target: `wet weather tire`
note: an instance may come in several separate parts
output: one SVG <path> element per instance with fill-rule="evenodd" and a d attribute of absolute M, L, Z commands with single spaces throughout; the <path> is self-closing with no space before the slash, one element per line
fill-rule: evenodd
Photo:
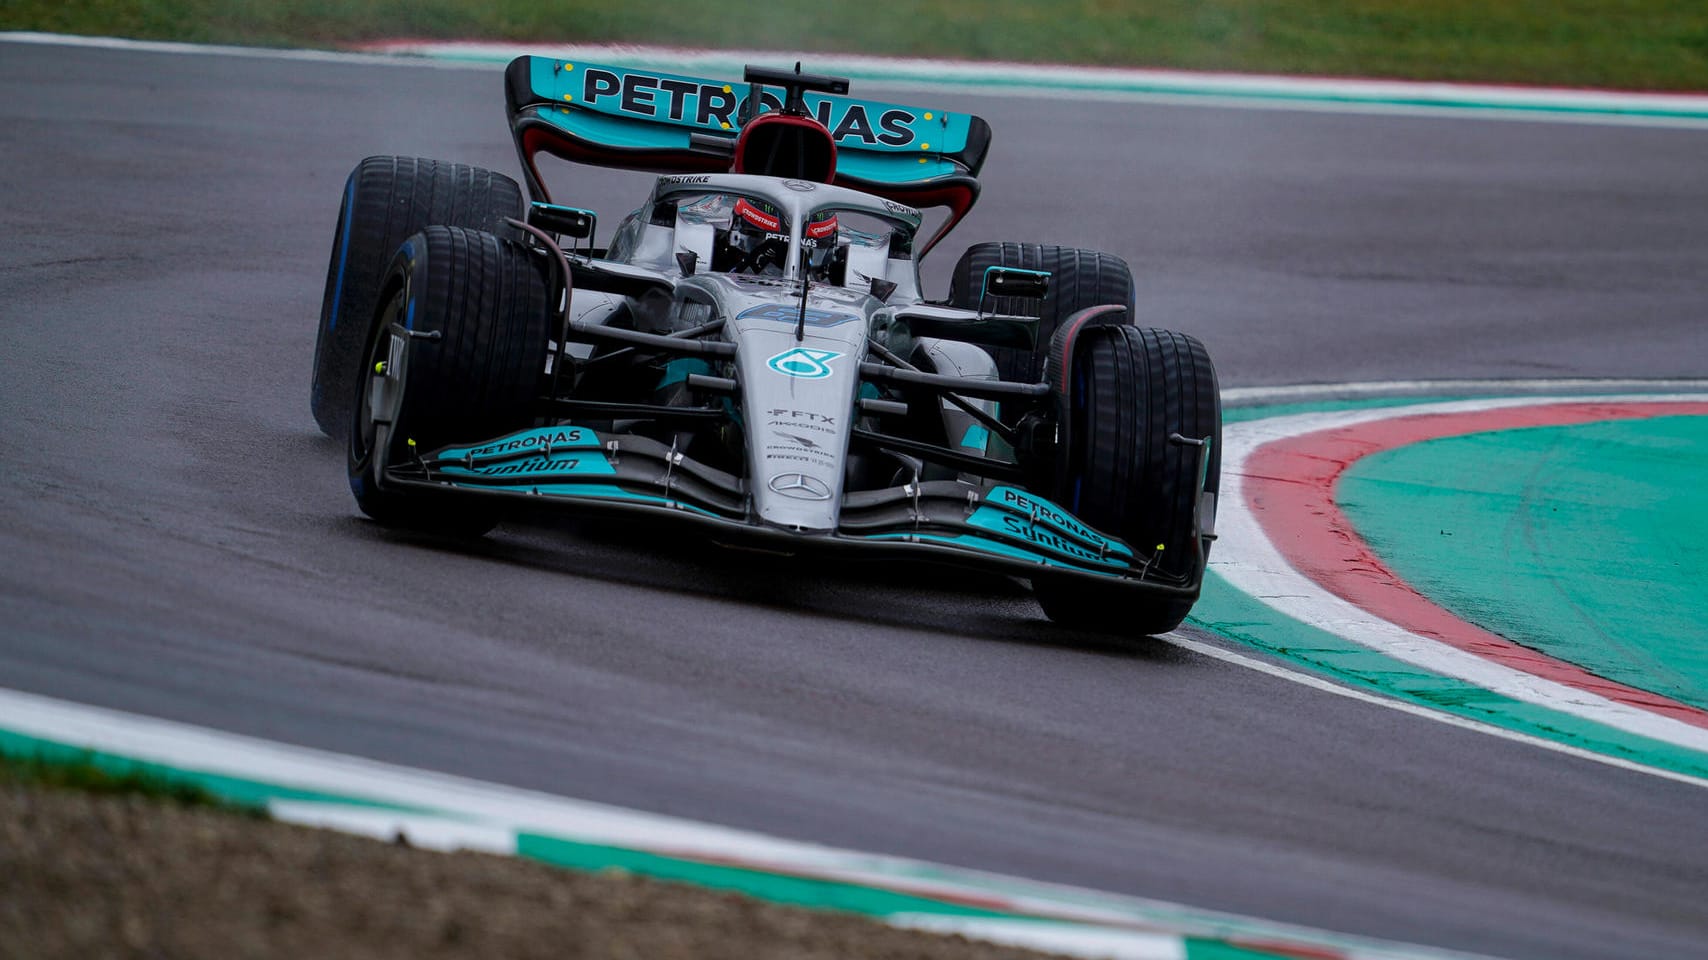
<path fill-rule="evenodd" d="M 403 242 L 382 290 L 386 296 L 365 351 L 364 375 L 353 391 L 348 468 L 352 490 L 362 511 L 383 524 L 434 533 L 479 535 L 497 522 L 497 507 L 477 494 L 422 490 L 382 482 L 375 455 L 382 440 L 372 403 L 374 382 L 388 375 L 379 364 L 390 357 L 393 323 L 402 323 L 424 336 L 410 339 L 396 415 L 384 439 L 391 467 L 407 467 L 416 457 L 453 443 L 484 440 L 532 426 L 543 373 L 552 308 L 547 262 L 520 243 L 480 231 L 433 226 Z"/>
<path fill-rule="evenodd" d="M 1054 498 L 1091 526 L 1120 536 L 1148 566 L 1144 579 L 1186 591 L 1171 597 L 1120 589 L 1125 585 L 1040 577 L 1033 582 L 1037 598 L 1050 619 L 1085 628 L 1156 634 L 1178 627 L 1195 602 L 1210 544 L 1195 527 L 1200 447 L 1171 439 L 1208 440 L 1204 526 L 1212 525 L 1215 494 L 1219 488 L 1221 410 L 1215 370 L 1202 344 L 1184 333 L 1127 326 L 1110 311 L 1089 310 L 1068 319 L 1053 337 L 1048 374 L 1055 390 L 1061 424 Z"/>
<path fill-rule="evenodd" d="M 343 438 L 350 420 L 349 400 L 387 271 L 401 242 L 430 225 L 461 226 L 513 237 L 515 231 L 503 221 L 523 216 L 521 190 L 512 178 L 473 166 L 413 158 L 381 156 L 364 159 L 348 177 L 334 235 L 315 350 L 311 392 L 311 410 L 323 433 Z"/>
<path fill-rule="evenodd" d="M 1112 305 L 1125 307 L 1127 317 L 1132 317 L 1135 300 L 1131 270 L 1122 258 L 1095 251 L 1033 243 L 991 242 L 975 244 L 964 252 L 952 273 L 949 304 L 967 309 L 978 309 L 985 271 L 992 266 L 1049 271 L 1053 277 L 1042 305 L 1036 350 L 990 348 L 1003 379 L 1037 383 L 1044 373 L 1050 342 L 1061 321 L 1089 307 Z M 984 303 L 985 311 L 1003 314 L 1030 315 L 1038 311 L 1037 302 L 997 296 Z"/>

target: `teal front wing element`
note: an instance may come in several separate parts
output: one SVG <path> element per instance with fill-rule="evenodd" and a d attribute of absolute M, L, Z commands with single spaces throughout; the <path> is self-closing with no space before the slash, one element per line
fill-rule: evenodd
<path fill-rule="evenodd" d="M 1082 523 L 1067 510 L 1047 499 L 1030 492 L 1007 486 L 998 486 L 987 492 L 981 505 L 967 520 L 969 524 L 999 533 L 1008 538 L 1019 538 L 1054 555 L 1068 558 L 1082 564 L 1128 569 L 1135 560 L 1133 552 L 1126 544 L 1104 535 Z"/>
<path fill-rule="evenodd" d="M 1114 577 L 1119 576 L 1127 568 L 1106 566 L 1101 570 L 1081 562 L 1072 562 L 976 535 L 947 535 L 920 533 L 887 533 L 864 535 L 859 539 L 941 544 L 1048 567 Z"/>
<path fill-rule="evenodd" d="M 712 511 L 672 498 L 634 492 L 609 483 L 587 482 L 550 482 L 551 477 L 543 478 L 549 482 L 534 483 L 509 481 L 504 483 L 484 482 L 486 478 L 469 474 L 466 479 L 456 479 L 451 470 L 441 470 L 441 477 L 453 487 L 472 490 L 486 490 L 538 497 L 601 501 L 616 501 L 684 511 L 708 518 L 728 521 L 726 517 Z M 560 475 L 559 479 L 568 479 Z"/>
<path fill-rule="evenodd" d="M 625 501 L 681 510 L 714 519 L 727 519 L 716 513 L 672 498 L 633 492 L 611 484 L 548 484 L 528 487 L 530 492 L 543 496 L 556 496 Z"/>
<path fill-rule="evenodd" d="M 669 496 L 668 483 L 661 488 L 665 495 L 631 491 L 621 484 L 640 481 L 632 469 L 620 473 L 599 433 L 584 427 L 564 425 L 521 430 L 477 445 L 448 447 L 428 455 L 422 462 L 429 474 L 428 483 L 448 484 L 456 488 L 552 498 L 621 502 L 685 511 L 702 516 L 727 520 L 723 515 Z M 653 485 L 649 476 L 640 486 Z M 419 478 L 404 478 L 414 482 L 424 482 Z"/>
<path fill-rule="evenodd" d="M 567 454 L 550 456 L 536 455 L 516 457 L 501 462 L 481 464 L 472 468 L 460 465 L 433 464 L 439 475 L 451 479 L 465 477 L 472 481 L 486 479 L 512 482 L 523 479 L 544 480 L 592 475 L 609 476 L 616 472 L 601 451 L 572 451 Z"/>
<path fill-rule="evenodd" d="M 460 463 L 471 469 L 482 463 L 507 460 L 519 457 L 549 455 L 558 450 L 597 450 L 601 444 L 598 436 L 593 430 L 572 426 L 556 426 L 523 430 L 474 446 L 458 446 L 442 448 L 431 455 L 431 463 L 436 466 L 452 463 Z"/>

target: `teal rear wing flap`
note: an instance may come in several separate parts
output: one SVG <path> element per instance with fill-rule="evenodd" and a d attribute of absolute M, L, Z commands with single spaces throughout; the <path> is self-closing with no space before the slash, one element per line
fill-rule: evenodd
<path fill-rule="evenodd" d="M 744 123 L 754 115 L 754 95 L 757 91 L 760 113 L 783 110 L 782 89 L 535 56 L 521 56 L 512 61 L 506 71 L 506 96 L 512 129 L 533 200 L 551 202 L 534 160 L 542 151 L 571 162 L 665 173 L 708 173 L 729 171 L 735 143 Z M 916 207 L 950 207 L 950 221 L 931 239 L 933 244 L 971 208 L 980 190 L 977 178 L 990 144 L 990 126 L 980 116 L 807 91 L 803 98 L 807 111 L 830 132 L 836 147 L 836 183 Z"/>

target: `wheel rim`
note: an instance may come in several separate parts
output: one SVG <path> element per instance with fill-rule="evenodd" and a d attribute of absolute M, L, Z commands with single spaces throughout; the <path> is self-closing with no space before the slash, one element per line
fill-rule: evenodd
<path fill-rule="evenodd" d="M 375 381 L 385 376 L 379 366 L 390 358 L 390 326 L 401 312 L 405 294 L 400 288 L 376 317 L 375 328 L 365 355 L 364 365 L 357 379 L 359 393 L 354 402 L 355 422 L 351 431 L 352 454 L 354 462 L 363 466 L 369 465 L 375 453 L 378 426 L 374 418 L 373 403 Z"/>

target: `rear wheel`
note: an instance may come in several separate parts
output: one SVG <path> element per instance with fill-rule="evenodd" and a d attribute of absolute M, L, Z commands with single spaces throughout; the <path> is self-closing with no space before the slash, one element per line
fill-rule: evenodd
<path fill-rule="evenodd" d="M 989 242 L 973 245 L 962 255 L 953 272 L 948 303 L 967 309 L 978 309 L 985 271 L 992 266 L 1048 271 L 1053 275 L 1040 314 L 1037 348 L 1031 351 L 1006 348 L 991 348 L 1002 379 L 1036 383 L 1042 377 L 1048 355 L 1048 348 L 1060 322 L 1086 308 L 1107 305 L 1123 306 L 1131 318 L 1135 303 L 1132 276 L 1127 263 L 1119 257 L 1095 251 L 1031 243 Z M 994 296 L 982 305 L 987 312 L 1026 315 L 1039 311 L 1036 301 Z"/>
<path fill-rule="evenodd" d="M 311 386 L 311 407 L 318 426 L 329 436 L 343 437 L 350 419 L 349 401 L 362 353 L 369 341 L 369 322 L 376 313 L 387 271 L 402 241 L 432 224 L 468 227 L 510 237 L 514 232 L 504 219 L 522 217 L 521 191 L 515 181 L 498 173 L 466 165 L 402 157 L 369 157 L 356 166 L 347 180 L 327 270 Z"/>
<path fill-rule="evenodd" d="M 1148 566 L 1144 579 L 1192 589 L 1188 596 L 1158 598 L 1120 589 L 1120 585 L 1040 577 L 1033 582 L 1037 598 L 1050 619 L 1081 627 L 1157 634 L 1176 628 L 1195 602 L 1210 544 L 1194 523 L 1201 508 L 1206 528 L 1212 521 L 1220 468 L 1221 410 L 1215 370 L 1202 344 L 1188 335 L 1110 322 L 1096 310 L 1069 319 L 1053 338 L 1050 373 L 1055 389 L 1061 428 L 1054 497 L 1092 527 L 1120 536 Z M 1209 497 L 1200 505 L 1197 486 L 1201 447 L 1191 442 L 1208 440 L 1204 491 Z"/>
<path fill-rule="evenodd" d="M 483 440 L 532 426 L 546 356 L 551 307 L 546 261 L 517 242 L 474 230 L 433 226 L 403 242 L 384 286 L 385 302 L 375 318 L 359 385 L 353 386 L 348 468 L 352 490 L 363 513 L 384 524 L 435 533 L 480 535 L 497 521 L 497 508 L 475 495 L 460 495 L 386 485 L 380 472 L 378 452 L 393 466 L 452 443 Z M 437 339 L 411 338 L 401 377 L 393 366 L 393 322 Z M 400 398 L 389 404 L 380 398 L 400 391 Z"/>

